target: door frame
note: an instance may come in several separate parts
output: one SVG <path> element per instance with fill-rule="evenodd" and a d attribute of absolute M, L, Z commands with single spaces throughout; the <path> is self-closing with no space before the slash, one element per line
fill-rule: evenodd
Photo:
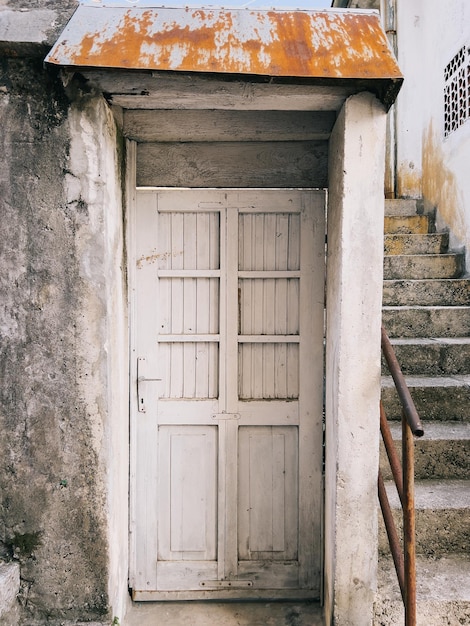
<path fill-rule="evenodd" d="M 377 473 L 379 453 L 378 404 L 380 396 L 380 335 L 382 292 L 385 130 L 386 113 L 382 104 L 370 92 L 351 95 L 342 105 L 329 140 L 327 224 L 328 238 L 327 275 L 325 393 L 325 451 L 323 600 L 326 625 L 341 620 L 357 622 L 372 621 L 377 579 Z M 136 179 L 135 142 L 127 140 L 126 169 L 127 210 L 131 211 Z M 128 218 L 126 225 L 129 246 L 132 241 L 132 227 Z M 136 392 L 131 387 L 131 401 Z M 116 526 L 110 519 L 110 529 Z M 131 490 L 131 511 L 133 494 Z"/>

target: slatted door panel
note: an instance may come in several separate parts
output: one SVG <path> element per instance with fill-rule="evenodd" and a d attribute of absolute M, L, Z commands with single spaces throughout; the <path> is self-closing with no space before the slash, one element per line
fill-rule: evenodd
<path fill-rule="evenodd" d="M 240 334 L 244 339 L 239 348 L 239 392 L 242 399 L 263 398 L 293 399 L 298 397 L 298 350 L 299 314 L 298 303 L 300 267 L 299 253 L 300 213 L 271 213 L 241 213 L 239 219 L 239 268 Z M 282 342 L 274 336 L 290 335 L 289 342 Z M 264 336 L 271 336 L 271 343 L 259 341 Z"/>
<path fill-rule="evenodd" d="M 162 386 L 158 414 L 160 423 L 207 422 L 209 414 L 218 410 L 220 368 L 219 345 L 220 335 L 220 230 L 221 225 L 219 206 L 217 202 L 207 210 L 201 209 L 199 201 L 188 202 L 186 197 L 176 193 L 157 195 L 158 209 L 158 255 L 159 259 L 158 278 L 158 347 Z M 196 398 L 201 404 L 188 416 L 188 402 Z"/>
<path fill-rule="evenodd" d="M 159 207 L 157 228 L 158 236 L 158 279 L 159 319 L 158 324 L 159 358 L 162 370 L 170 375 L 164 376 L 164 385 L 161 398 L 216 398 L 218 393 L 218 346 L 219 320 L 219 284 L 220 216 L 218 212 L 185 212 L 173 207 L 171 211 L 165 211 L 165 204 Z"/>

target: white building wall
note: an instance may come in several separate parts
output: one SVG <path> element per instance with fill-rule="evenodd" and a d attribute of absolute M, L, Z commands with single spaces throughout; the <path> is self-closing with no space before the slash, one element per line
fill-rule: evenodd
<path fill-rule="evenodd" d="M 397 0 L 397 21 L 398 61 L 405 78 L 404 84 L 397 100 L 397 192 L 399 197 L 424 198 L 425 209 L 437 208 L 437 226 L 439 230 L 449 230 L 451 234 L 451 245 L 455 250 L 466 246 L 468 267 L 470 240 L 470 179 L 468 167 L 470 160 L 470 119 L 445 138 L 444 133 L 444 69 L 463 45 L 470 46 L 470 2 L 466 0 Z"/>

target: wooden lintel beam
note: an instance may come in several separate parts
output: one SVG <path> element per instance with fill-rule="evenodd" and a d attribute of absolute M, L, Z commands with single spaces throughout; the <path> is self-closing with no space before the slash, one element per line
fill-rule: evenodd
<path fill-rule="evenodd" d="M 315 187 L 322 188 L 327 186 L 328 141 L 324 141 L 298 142 L 223 142 L 213 143 L 203 142 L 181 143 L 140 143 L 137 148 L 137 186 L 202 187 L 252 187 L 256 188 L 287 187 Z"/>
<path fill-rule="evenodd" d="M 124 110 L 123 132 L 126 137 L 141 142 L 181 142 L 185 141 L 208 142 L 231 141 L 297 141 L 328 140 L 336 118 L 335 111 L 240 111 L 202 110 L 192 111 L 170 110 Z"/>

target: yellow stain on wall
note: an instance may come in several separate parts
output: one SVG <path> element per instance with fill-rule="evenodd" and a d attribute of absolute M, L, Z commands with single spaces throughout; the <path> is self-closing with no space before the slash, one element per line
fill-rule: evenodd
<path fill-rule="evenodd" d="M 446 166 L 444 152 L 442 148 L 442 141 L 438 133 L 434 131 L 432 121 L 423 134 L 423 160 L 422 182 L 423 198 L 426 203 L 436 207 L 439 216 L 457 239 L 463 243 L 465 239 L 465 229 L 462 197 L 459 191 L 455 175 Z"/>
<path fill-rule="evenodd" d="M 407 162 L 399 165 L 397 172 L 397 193 L 399 198 L 422 198 L 422 173 L 418 170 L 414 169 L 413 165 Z"/>

